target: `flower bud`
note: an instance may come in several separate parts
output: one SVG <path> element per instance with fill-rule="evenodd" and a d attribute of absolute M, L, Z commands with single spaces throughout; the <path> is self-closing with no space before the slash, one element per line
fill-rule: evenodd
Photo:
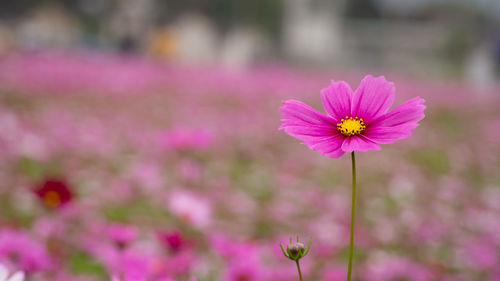
<path fill-rule="evenodd" d="M 299 242 L 298 236 L 297 238 L 297 242 L 293 243 L 291 238 L 290 240 L 290 244 L 286 247 L 286 252 L 282 244 L 280 244 L 282 250 L 284 255 L 288 258 L 292 260 L 297 261 L 308 253 L 310 246 L 310 240 L 309 242 L 307 246 L 307 248 L 303 243 Z"/>
<path fill-rule="evenodd" d="M 305 247 L 304 244 L 300 243 L 293 243 L 287 246 L 287 252 L 290 256 L 294 256 L 294 257 L 299 255 L 305 251 Z"/>

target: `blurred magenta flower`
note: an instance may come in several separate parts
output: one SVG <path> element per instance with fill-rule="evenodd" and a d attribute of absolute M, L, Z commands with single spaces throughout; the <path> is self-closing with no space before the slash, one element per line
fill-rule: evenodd
<path fill-rule="evenodd" d="M 388 111 L 394 101 L 395 89 L 394 84 L 386 80 L 384 76 L 376 77 L 369 75 L 362 80 L 360 85 L 354 93 L 348 84 L 343 81 L 332 81 L 331 85 L 321 91 L 321 100 L 327 114 L 323 114 L 297 100 L 286 100 L 280 110 L 283 116 L 281 127 L 286 133 L 301 140 L 310 148 L 330 157 L 335 158 L 341 157 L 345 152 L 375 150 L 380 150 L 379 143 L 386 144 L 408 137 L 414 129 L 418 126 L 418 122 L 424 118 L 425 100 L 419 97 L 414 98 Z"/>
<path fill-rule="evenodd" d="M 35 193 L 46 206 L 50 208 L 58 208 L 66 204 L 72 200 L 72 193 L 68 186 L 66 182 L 60 179 L 47 179 L 34 190 Z"/>
<path fill-rule="evenodd" d="M 33 238 L 27 233 L 19 230 L 4 229 L 0 231 L 0 262 L 7 264 L 12 264 L 26 272 L 32 272 L 48 270 L 52 268 L 54 264 L 52 257 L 49 254 L 44 244 Z"/>
<path fill-rule="evenodd" d="M 159 241 L 165 248 L 174 253 L 176 253 L 184 248 L 188 247 L 190 243 L 186 240 L 186 238 L 182 236 L 181 232 L 177 230 L 173 231 L 157 231 L 156 235 Z"/>

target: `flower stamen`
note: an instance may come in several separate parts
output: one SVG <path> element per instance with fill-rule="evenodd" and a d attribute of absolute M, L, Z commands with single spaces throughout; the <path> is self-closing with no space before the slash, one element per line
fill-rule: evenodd
<path fill-rule="evenodd" d="M 46 205 L 53 208 L 58 206 L 61 202 L 61 196 L 55 191 L 51 191 L 53 190 L 46 192 L 44 196 L 43 195 L 43 200 Z"/>
<path fill-rule="evenodd" d="M 345 116 L 347 117 L 340 120 L 341 122 L 337 124 L 337 128 L 340 133 L 346 136 L 350 136 L 359 135 L 360 133 L 366 129 L 366 127 L 362 118 Z"/>

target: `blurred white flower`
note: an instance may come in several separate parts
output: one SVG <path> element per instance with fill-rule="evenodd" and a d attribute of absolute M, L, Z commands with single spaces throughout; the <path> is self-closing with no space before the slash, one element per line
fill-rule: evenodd
<path fill-rule="evenodd" d="M 0 281 L 24 281 L 25 277 L 24 272 L 19 271 L 15 273 L 9 278 L 9 272 L 7 268 L 4 265 L 0 264 Z"/>
<path fill-rule="evenodd" d="M 194 193 L 184 190 L 175 190 L 177 191 L 171 192 L 167 200 L 167 204 L 170 211 L 176 216 L 184 222 L 192 226 L 197 228 L 201 228 L 205 227 L 209 225 L 211 221 L 212 211 L 210 202 L 206 199 L 202 197 L 198 194 Z"/>

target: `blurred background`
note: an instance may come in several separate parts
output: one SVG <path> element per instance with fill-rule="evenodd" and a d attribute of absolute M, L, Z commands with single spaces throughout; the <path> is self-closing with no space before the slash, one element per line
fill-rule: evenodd
<path fill-rule="evenodd" d="M 438 1 L 418 0 L 405 0 L 401 1 L 383 0 L 326 1 L 318 0 L 262 0 L 246 2 L 228 0 L 190 1 L 160 1 L 150 0 L 132 1 L 94 0 L 22 0 L 1 3 L 0 34 L 0 51 L 4 53 L 45 49 L 67 50 L 82 49 L 103 52 L 116 52 L 143 55 L 159 60 L 198 63 L 215 63 L 232 67 L 245 67 L 264 62 L 288 62 L 298 65 L 311 65 L 329 67 L 381 67 L 430 75 L 451 75 L 465 77 L 475 83 L 489 83 L 497 76 L 500 51 L 499 24 L 500 4 L 494 0 L 442 0 Z"/>
<path fill-rule="evenodd" d="M 336 281 L 345 279 L 348 248 L 350 193 L 350 159 L 327 159 L 278 130 L 280 119 L 279 108 L 285 99 L 300 99 L 322 112 L 319 92 L 333 80 L 345 80 L 355 89 L 365 74 L 384 75 L 396 85 L 396 105 L 418 95 L 427 100 L 426 117 L 410 138 L 382 148 L 380 152 L 357 153 L 359 194 L 356 232 L 355 281 L 441 281 L 500 280 L 500 84 L 500 2 L 496 0 L 258 0 L 19 0 L 0 2 L 0 265 L 10 272 L 25 271 L 28 281 L 82 281 L 86 280 L 163 281 L 168 280 L 277 281 L 297 280 L 294 263 L 284 258 L 278 245 L 293 235 L 312 240 L 311 253 L 302 261 L 305 280 Z"/>

